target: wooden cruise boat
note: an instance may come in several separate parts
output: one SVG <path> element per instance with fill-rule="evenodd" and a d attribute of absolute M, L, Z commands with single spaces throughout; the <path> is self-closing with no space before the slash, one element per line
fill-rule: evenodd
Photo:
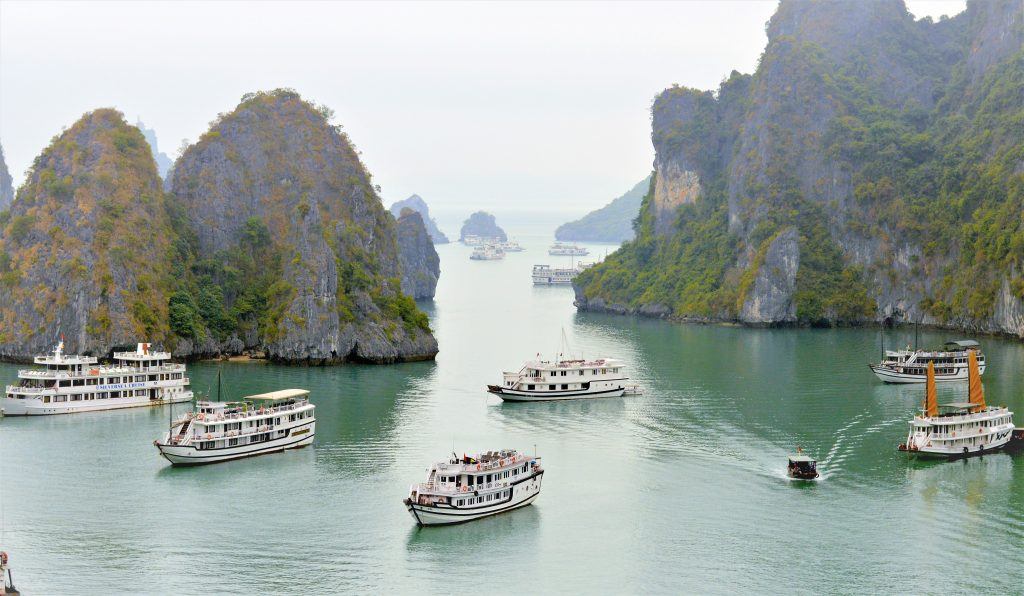
<path fill-rule="evenodd" d="M 925 383 L 928 363 L 934 364 L 936 382 L 955 381 L 966 381 L 968 377 L 968 355 L 972 353 L 976 356 L 979 367 L 979 374 L 984 374 L 986 365 L 985 356 L 981 352 L 979 343 L 974 340 L 947 341 L 942 350 L 932 351 L 907 349 L 894 351 L 886 349 L 883 360 L 878 364 L 870 364 L 869 367 L 879 379 L 887 383 Z"/>
<path fill-rule="evenodd" d="M 557 242 L 549 248 L 549 255 L 554 256 L 585 256 L 589 254 L 589 250 L 586 248 L 578 245 L 559 242 Z"/>
<path fill-rule="evenodd" d="M 412 485 L 409 496 L 402 501 L 419 526 L 445 525 L 465 522 L 509 511 L 529 505 L 539 496 L 544 472 L 540 464 L 540 457 L 526 455 L 515 450 L 507 449 L 457 458 L 454 453 L 451 459 L 433 464 L 429 469 L 426 482 Z"/>
<path fill-rule="evenodd" d="M 615 397 L 620 397 L 627 393 L 637 393 L 638 389 L 627 384 L 629 380 L 625 373 L 625 367 L 623 361 L 607 358 L 593 360 L 577 359 L 560 359 L 553 361 L 539 360 L 527 361 L 518 372 L 504 372 L 502 385 L 488 385 L 487 391 L 506 401 L 545 401 Z"/>
<path fill-rule="evenodd" d="M 968 356 L 969 402 L 940 405 L 937 403 L 936 382 L 933 362 L 929 363 L 926 373 L 926 394 L 921 413 L 910 421 L 910 429 L 906 442 L 899 445 L 898 450 L 921 457 L 956 458 L 979 455 L 1003 448 L 1014 439 L 1013 413 L 1005 407 L 993 407 L 986 404 L 976 357 L 972 351 Z"/>
<path fill-rule="evenodd" d="M 313 442 L 315 433 L 314 405 L 308 401 L 309 392 L 302 389 L 286 389 L 278 391 L 245 397 L 236 402 L 221 402 L 199 401 L 194 412 L 190 412 L 173 423 L 164 438 L 153 442 L 160 454 L 174 465 L 194 465 L 214 463 L 303 447 Z"/>
<path fill-rule="evenodd" d="M 548 265 L 534 265 L 532 272 L 532 280 L 534 285 L 569 285 L 577 275 L 589 266 L 588 264 L 580 263 L 572 267 L 564 268 L 552 267 Z"/>
<path fill-rule="evenodd" d="M 485 245 L 475 247 L 470 257 L 471 260 L 499 260 L 505 258 L 505 253 L 500 246 L 492 244 L 487 244 Z"/>
<path fill-rule="evenodd" d="M 803 453 L 798 446 L 796 455 L 792 455 L 788 457 L 787 474 L 790 478 L 801 480 L 811 480 L 816 479 L 820 476 L 817 470 L 817 461 Z"/>

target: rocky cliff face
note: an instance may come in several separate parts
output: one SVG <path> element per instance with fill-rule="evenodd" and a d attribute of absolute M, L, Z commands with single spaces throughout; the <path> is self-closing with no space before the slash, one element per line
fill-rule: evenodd
<path fill-rule="evenodd" d="M 638 312 L 670 312 L 671 316 L 765 323 L 843 324 L 891 320 L 1024 335 L 1019 316 L 1024 290 L 1024 235 L 1018 222 L 1024 207 L 1024 133 L 1018 124 L 1024 116 L 1024 7 L 1015 0 L 970 1 L 964 14 L 938 22 L 913 20 L 900 0 L 798 2 L 783 0 L 767 28 L 769 42 L 754 75 L 732 74 L 715 94 L 686 88 L 668 89 L 654 101 L 652 139 L 656 150 L 654 186 L 642 206 L 637 240 L 578 278 L 579 307 Z"/>
<path fill-rule="evenodd" d="M 460 241 L 464 240 L 467 235 L 473 235 L 488 238 L 499 238 L 502 242 L 507 240 L 506 234 L 496 223 L 495 217 L 491 214 L 481 211 L 472 214 L 464 223 L 460 232 Z"/>
<path fill-rule="evenodd" d="M 440 231 L 435 220 L 430 216 L 428 204 L 418 195 L 414 194 L 404 200 L 393 203 L 390 208 L 390 211 L 397 220 L 405 208 L 409 208 L 420 214 L 427 231 L 434 244 L 441 244 L 448 243 L 449 240 L 444 233 Z"/>
<path fill-rule="evenodd" d="M 581 219 L 563 224 L 556 229 L 555 236 L 558 241 L 571 241 L 623 242 L 634 238 L 633 222 L 637 217 L 642 200 L 649 188 L 652 178 L 648 176 L 624 194 L 603 207 L 588 214 Z"/>
<path fill-rule="evenodd" d="M 66 337 L 66 351 L 104 355 L 117 346 L 128 346 L 142 340 L 162 343 L 170 339 L 167 321 L 167 289 L 170 283 L 167 259 L 173 237 L 157 171 L 144 136 L 113 109 L 101 109 L 87 114 L 60 135 L 37 157 L 10 210 L 1 215 L 3 224 L 0 240 L 0 357 L 23 361 L 51 349 L 61 333 Z"/>
<path fill-rule="evenodd" d="M 7 209 L 10 205 L 14 198 L 14 191 L 12 183 L 12 177 L 9 172 L 4 156 L 2 146 L 0 146 L 0 211 Z"/>
<path fill-rule="evenodd" d="M 402 275 L 401 286 L 402 292 L 416 299 L 433 299 L 440 272 L 440 261 L 423 221 L 421 214 L 410 208 L 404 208 L 397 219 L 397 238 Z"/>
<path fill-rule="evenodd" d="M 425 316 L 401 290 L 401 271 L 394 219 L 384 210 L 367 174 L 345 134 L 329 123 L 330 111 L 310 104 L 290 90 L 246 95 L 236 109 L 216 120 L 209 131 L 176 162 L 170 186 L 183 240 L 177 247 L 191 285 L 180 289 L 172 298 L 172 328 L 182 339 L 180 351 L 196 353 L 208 349 L 211 339 L 223 346 L 264 346 L 270 359 L 293 362 L 328 363 L 348 361 L 390 362 L 433 358 L 438 350 Z"/>

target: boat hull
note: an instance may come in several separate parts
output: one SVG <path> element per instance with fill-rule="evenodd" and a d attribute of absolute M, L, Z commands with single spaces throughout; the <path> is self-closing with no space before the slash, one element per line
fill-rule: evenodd
<path fill-rule="evenodd" d="M 102 411 L 128 408 L 158 406 L 192 401 L 194 395 L 190 390 L 166 398 L 152 399 L 146 396 L 136 396 L 123 398 L 88 400 L 69 402 L 44 403 L 41 398 L 37 399 L 13 399 L 5 397 L 0 401 L 0 406 L 4 411 L 5 416 L 29 416 L 52 415 Z"/>
<path fill-rule="evenodd" d="M 624 385 L 608 389 L 594 390 L 578 390 L 535 392 L 513 390 L 499 386 L 489 385 L 488 392 L 496 395 L 505 401 L 514 402 L 532 402 L 589 399 L 615 397 L 622 397 L 627 389 Z"/>
<path fill-rule="evenodd" d="M 926 446 L 922 447 L 910 446 L 902 443 L 897 449 L 907 453 L 912 457 L 923 459 L 951 460 L 979 456 L 1002 450 L 1008 446 L 1014 438 L 1014 431 L 1005 432 L 1005 436 L 1000 436 L 988 443 L 982 445 L 954 448 L 941 448 L 934 446 L 930 447 Z"/>
<path fill-rule="evenodd" d="M 158 442 L 154 443 L 161 455 L 175 466 L 192 466 L 218 463 L 305 447 L 313 442 L 315 434 L 315 422 L 309 426 L 309 432 L 297 437 L 291 434 L 285 437 L 260 443 L 213 449 L 200 450 L 194 445 L 172 445 Z"/>
<path fill-rule="evenodd" d="M 893 370 L 887 367 L 871 364 L 869 367 L 878 379 L 886 383 L 895 384 L 922 384 L 926 382 L 927 374 L 913 374 L 905 373 Z M 966 367 L 957 368 L 957 373 L 944 375 L 936 374 L 935 377 L 936 382 L 968 381 L 968 371 Z M 985 368 L 983 364 L 979 366 L 979 374 L 984 374 Z"/>
<path fill-rule="evenodd" d="M 539 497 L 543 475 L 542 471 L 532 477 L 515 485 L 510 499 L 504 502 L 489 506 L 470 508 L 442 507 L 424 505 L 413 503 L 408 499 L 404 501 L 407 509 L 419 526 L 451 525 L 463 523 L 508 512 L 531 504 Z"/>

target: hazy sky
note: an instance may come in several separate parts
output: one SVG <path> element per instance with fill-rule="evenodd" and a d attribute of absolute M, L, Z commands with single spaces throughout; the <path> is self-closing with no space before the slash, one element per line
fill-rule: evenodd
<path fill-rule="evenodd" d="M 183 139 L 195 140 L 219 112 L 231 111 L 245 92 L 291 86 L 308 99 L 330 106 L 359 149 L 387 204 L 416 191 L 436 209 L 591 209 L 626 191 L 650 171 L 653 155 L 649 135 L 649 109 L 655 94 L 674 83 L 712 89 L 733 69 L 751 73 L 766 42 L 764 27 L 777 2 L 535 3 L 299 3 L 19 2 L 0 0 L 0 139 L 17 186 L 34 158 L 60 130 L 93 108 L 114 106 L 133 123 L 137 116 L 158 133 L 160 148 L 174 159 Z M 907 2 L 915 16 L 954 14 L 963 9 L 963 0 Z"/>

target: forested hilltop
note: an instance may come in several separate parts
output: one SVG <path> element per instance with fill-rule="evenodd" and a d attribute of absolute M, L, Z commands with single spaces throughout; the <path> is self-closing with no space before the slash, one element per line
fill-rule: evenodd
<path fill-rule="evenodd" d="M 624 194 L 602 207 L 587 214 L 580 219 L 563 224 L 555 230 L 556 241 L 568 241 L 623 242 L 634 238 L 633 222 L 637 217 L 643 198 L 646 194 L 650 183 L 650 175 Z"/>
<path fill-rule="evenodd" d="M 221 114 L 197 143 L 187 148 L 174 166 L 166 193 L 145 136 L 113 109 L 90 112 L 60 136 L 38 157 L 10 209 L 0 213 L 0 358 L 23 360 L 51 349 L 60 333 L 67 337 L 67 351 L 103 355 L 116 347 L 149 340 L 183 357 L 260 352 L 277 361 L 321 364 L 350 361 L 387 362 L 433 358 L 438 349 L 426 316 L 403 291 L 396 223 L 385 209 L 346 134 L 329 123 L 330 110 L 308 103 L 291 90 L 247 94 L 230 114 Z M 421 223 L 412 231 L 426 235 Z"/>
<path fill-rule="evenodd" d="M 656 152 L 654 177 L 641 208 L 637 239 L 576 278 L 577 305 L 585 309 L 702 320 L 725 320 L 756 324 L 855 324 L 874 321 L 917 322 L 960 329 L 1024 335 L 1024 6 L 1017 0 L 968 1 L 966 11 L 951 19 L 914 21 L 901 0 L 796 2 L 784 0 L 767 26 L 769 41 L 753 76 L 733 72 L 715 93 L 674 86 L 657 96 L 652 111 L 652 138 Z"/>

